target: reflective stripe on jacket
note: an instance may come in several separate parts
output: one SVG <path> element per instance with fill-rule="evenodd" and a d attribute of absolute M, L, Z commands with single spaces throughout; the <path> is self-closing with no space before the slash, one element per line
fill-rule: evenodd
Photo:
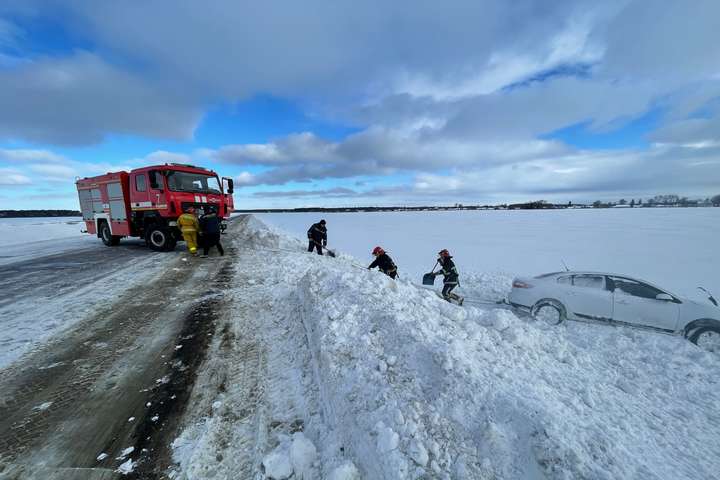
<path fill-rule="evenodd" d="M 454 263 L 451 259 L 451 257 L 448 257 L 440 262 L 441 269 L 438 273 L 442 274 L 444 277 L 444 284 L 457 284 L 459 279 L 459 274 L 457 269 Z"/>
<path fill-rule="evenodd" d="M 307 233 L 308 238 L 318 243 L 323 241 L 327 242 L 327 231 L 326 227 L 319 223 L 316 223 L 311 226 Z"/>

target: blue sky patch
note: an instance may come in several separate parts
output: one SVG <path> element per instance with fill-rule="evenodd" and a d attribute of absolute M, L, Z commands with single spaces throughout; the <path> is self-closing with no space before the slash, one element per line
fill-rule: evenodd
<path fill-rule="evenodd" d="M 566 144 L 580 149 L 593 150 L 607 150 L 633 148 L 646 148 L 650 145 L 645 136 L 658 127 L 663 113 L 661 109 L 655 108 L 639 117 L 623 123 L 620 127 L 607 130 L 593 129 L 591 120 L 581 122 L 562 128 L 541 136 L 542 139 L 559 140 Z"/>

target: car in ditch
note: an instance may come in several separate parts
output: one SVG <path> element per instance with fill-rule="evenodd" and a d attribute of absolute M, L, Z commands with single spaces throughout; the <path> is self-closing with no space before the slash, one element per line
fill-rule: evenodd
<path fill-rule="evenodd" d="M 558 324 L 565 320 L 594 321 L 644 328 L 662 332 L 682 335 L 692 342 L 710 351 L 720 352 L 720 309 L 714 297 L 703 289 L 708 295 L 708 304 L 681 297 L 649 282 L 618 274 L 574 271 L 547 273 L 533 278 L 518 277 L 514 279 L 508 302 L 516 308 L 530 312 L 533 317 L 551 324 Z"/>

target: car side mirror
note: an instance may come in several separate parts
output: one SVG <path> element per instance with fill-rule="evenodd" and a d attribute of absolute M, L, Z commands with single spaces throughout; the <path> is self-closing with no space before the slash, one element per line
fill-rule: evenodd
<path fill-rule="evenodd" d="M 674 299 L 671 295 L 664 293 L 662 293 L 655 296 L 656 300 L 665 301 L 674 301 Z"/>

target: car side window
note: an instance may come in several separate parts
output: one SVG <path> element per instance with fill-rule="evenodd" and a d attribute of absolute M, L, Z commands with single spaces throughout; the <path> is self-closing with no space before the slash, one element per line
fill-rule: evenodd
<path fill-rule="evenodd" d="M 135 178 L 136 189 L 138 192 L 142 192 L 146 191 L 146 179 L 145 174 L 137 174 Z"/>
<path fill-rule="evenodd" d="M 603 276 L 599 275 L 575 275 L 573 278 L 573 285 L 577 287 L 599 289 L 605 289 L 605 280 Z"/>
<path fill-rule="evenodd" d="M 623 278 L 613 278 L 613 282 L 615 286 L 615 293 L 627 295 L 654 300 L 658 294 L 665 293 L 649 285 L 632 280 Z"/>
<path fill-rule="evenodd" d="M 569 285 L 572 283 L 571 280 L 571 276 L 562 276 L 557 278 L 557 282 L 558 284 Z"/>

